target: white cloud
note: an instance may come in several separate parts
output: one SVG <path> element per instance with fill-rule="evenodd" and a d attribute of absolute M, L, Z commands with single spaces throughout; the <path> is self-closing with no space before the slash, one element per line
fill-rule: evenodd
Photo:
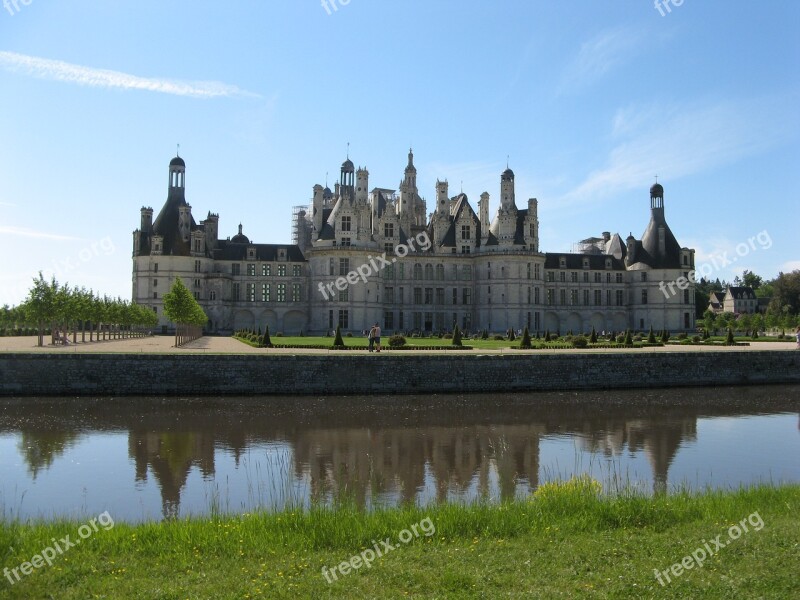
<path fill-rule="evenodd" d="M 36 78 L 71 83 L 93 87 L 110 88 L 129 90 L 141 90 L 199 98 L 246 96 L 258 96 L 232 85 L 214 81 L 187 82 L 167 79 L 146 78 L 122 72 L 88 67 L 55 60 L 41 58 L 0 50 L 0 67 L 8 71 L 23 73 Z"/>
<path fill-rule="evenodd" d="M 33 230 L 24 228 L 9 226 L 0 226 L 0 234 L 13 235 L 22 237 L 26 237 L 59 241 L 82 241 L 82 239 L 76 237 Z"/>
<path fill-rule="evenodd" d="M 631 107 L 617 111 L 611 122 L 611 136 L 616 144 L 609 150 L 605 166 L 587 175 L 584 181 L 558 199 L 561 207 L 591 201 L 616 192 L 637 188 L 652 181 L 654 175 L 659 174 L 671 180 L 735 162 L 743 157 L 757 154 L 792 137 L 797 129 L 798 119 L 794 107 L 797 99 L 790 97 L 734 101 L 722 101 L 698 106 L 658 105 Z"/>
<path fill-rule="evenodd" d="M 797 270 L 800 270 L 800 260 L 793 260 L 783 263 L 780 268 L 780 271 L 787 273 Z"/>
<path fill-rule="evenodd" d="M 606 31 L 583 43 L 575 58 L 568 64 L 562 76 L 558 90 L 559 94 L 571 90 L 580 89 L 593 83 L 600 79 L 615 67 L 619 66 L 635 54 L 632 50 L 641 42 L 642 34 L 631 29 L 620 28 Z"/>

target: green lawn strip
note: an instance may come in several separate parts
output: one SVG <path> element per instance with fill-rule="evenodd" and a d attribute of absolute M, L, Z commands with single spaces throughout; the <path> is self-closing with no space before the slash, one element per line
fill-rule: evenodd
<path fill-rule="evenodd" d="M 496 505 L 414 507 L 363 513 L 352 507 L 189 520 L 133 526 L 120 523 L 108 531 L 101 530 L 12 587 L 4 577 L 0 585 L 0 598 L 266 598 L 468 598 L 529 597 L 662 598 L 799 597 L 800 587 L 795 570 L 800 561 L 800 485 L 646 498 L 632 494 L 618 498 L 601 497 L 568 486 L 532 500 Z M 74 540 L 81 521 L 26 524 L 0 523 L 1 567 L 14 568 L 68 533 Z M 665 570 L 719 534 L 726 541 L 729 527 L 757 511 L 765 524 L 759 532 L 753 528 L 707 559 L 702 568 L 694 567 L 662 587 L 655 578 L 654 569 Z M 396 549 L 330 584 L 322 577 L 322 566 L 331 568 L 388 537 Z M 397 544 L 398 533 L 429 517 L 436 527 L 435 535 L 415 537 L 407 544 Z"/>

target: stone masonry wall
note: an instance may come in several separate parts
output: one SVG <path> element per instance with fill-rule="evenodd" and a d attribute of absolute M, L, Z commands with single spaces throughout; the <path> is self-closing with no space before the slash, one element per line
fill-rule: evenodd
<path fill-rule="evenodd" d="M 800 351 L 690 352 L 669 353 L 634 352 L 593 354 L 581 353 L 492 355 L 467 354 L 425 355 L 391 354 L 387 356 L 343 354 L 339 355 L 169 355 L 0 354 L 0 396 L 127 395 L 162 396 L 371 394 L 499 392 L 663 387 L 800 383 Z"/>

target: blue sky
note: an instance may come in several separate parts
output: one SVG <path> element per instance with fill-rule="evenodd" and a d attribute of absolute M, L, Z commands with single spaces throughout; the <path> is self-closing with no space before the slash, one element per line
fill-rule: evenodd
<path fill-rule="evenodd" d="M 318 0 L 126 2 L 119 0 L 57 2 L 46 0 L 11 1 L 0 9 L 0 253 L 0 304 L 19 302 L 39 269 L 65 281 L 129 299 L 131 290 L 131 235 L 143 204 L 159 210 L 166 199 L 167 167 L 179 142 L 187 167 L 187 198 L 198 221 L 211 211 L 220 213 L 221 236 L 234 235 L 239 221 L 255 242 L 289 242 L 291 206 L 309 202 L 314 183 L 335 182 L 348 145 L 353 162 L 370 168 L 370 186 L 395 188 L 402 176 L 409 144 L 414 146 L 420 190 L 431 204 L 436 179 L 449 179 L 452 196 L 463 186 L 476 208 L 481 191 L 492 193 L 492 214 L 499 203 L 499 179 L 508 155 L 516 176 L 518 207 L 530 197 L 538 197 L 542 250 L 567 252 L 575 241 L 607 231 L 641 236 L 649 218 L 649 188 L 656 173 L 664 186 L 667 219 L 680 243 L 696 249 L 698 265 L 726 254 L 737 261 L 712 273 L 727 280 L 746 268 L 768 277 L 800 267 L 797 173 L 800 160 L 800 3 L 790 2 L 672 0 L 668 10 L 648 0 L 547 1 L 354 0 L 325 9 Z"/>

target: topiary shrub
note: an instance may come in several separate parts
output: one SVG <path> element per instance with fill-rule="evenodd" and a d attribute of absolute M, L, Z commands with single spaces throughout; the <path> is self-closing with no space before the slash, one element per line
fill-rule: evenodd
<path fill-rule="evenodd" d="M 282 332 L 278 332 L 274 335 L 276 335 L 276 337 L 284 337 L 284 333 Z"/>
<path fill-rule="evenodd" d="M 640 334 L 638 334 L 633 337 L 633 341 L 636 342 L 642 342 L 643 340 L 643 336 Z"/>
<path fill-rule="evenodd" d="M 701 340 L 701 336 L 699 335 L 694 335 L 691 339 L 693 343 L 699 343 Z"/>
<path fill-rule="evenodd" d="M 546 342 L 550 342 L 552 338 L 551 337 L 549 330 L 546 330 L 544 338 L 545 343 Z"/>
<path fill-rule="evenodd" d="M 584 336 L 580 335 L 578 336 L 572 337 L 571 342 L 574 348 L 585 348 L 589 345 L 587 340 Z M 571 337 L 570 335 L 566 337 Z"/>
<path fill-rule="evenodd" d="M 453 334 L 449 333 L 445 334 L 444 333 L 443 339 L 447 339 L 449 340 L 453 338 Z"/>
<path fill-rule="evenodd" d="M 735 345 L 735 341 L 733 333 L 732 327 L 728 327 L 728 332 L 726 338 L 725 345 L 727 345 L 731 346 Z"/>
<path fill-rule="evenodd" d="M 498 341 L 504 341 L 505 339 L 505 337 L 501 335 L 497 334 L 496 333 L 493 337 L 493 340 Z"/>
<path fill-rule="evenodd" d="M 337 326 L 335 334 L 335 338 L 333 343 L 333 347 L 336 348 L 342 348 L 345 346 L 342 338 L 340 326 Z"/>
<path fill-rule="evenodd" d="M 520 348 L 530 349 L 532 347 L 531 342 L 531 338 L 527 326 L 523 329 L 522 339 L 520 344 Z"/>
<path fill-rule="evenodd" d="M 516 336 L 513 329 L 509 329 L 508 333 L 508 337 L 509 341 L 515 341 L 516 337 Z"/>
<path fill-rule="evenodd" d="M 626 330 L 625 337 L 624 335 L 623 341 L 624 345 L 628 346 L 632 346 L 633 342 L 630 330 Z"/>
<path fill-rule="evenodd" d="M 394 348 L 405 346 L 407 342 L 406 337 L 397 334 L 390 337 L 389 342 L 389 346 Z"/>
<path fill-rule="evenodd" d="M 589 342 L 593 344 L 597 344 L 597 334 L 594 326 L 593 326 L 590 333 Z"/>
<path fill-rule="evenodd" d="M 353 336 L 354 335 L 350 332 L 347 332 L 345 336 L 345 337 L 352 338 Z"/>
<path fill-rule="evenodd" d="M 679 332 L 676 337 L 680 340 L 684 340 L 688 338 L 688 334 L 684 332 Z"/>
<path fill-rule="evenodd" d="M 460 330 L 457 324 L 454 329 L 452 338 L 452 342 L 451 342 L 453 346 L 462 346 L 462 335 Z"/>
<path fill-rule="evenodd" d="M 649 330 L 648 337 L 648 343 L 654 344 L 657 342 L 656 337 L 654 333 L 652 325 L 651 325 Z"/>
<path fill-rule="evenodd" d="M 270 348 L 272 347 L 269 330 L 269 326 L 265 326 L 265 331 L 262 337 L 260 344 L 261 347 Z"/>

